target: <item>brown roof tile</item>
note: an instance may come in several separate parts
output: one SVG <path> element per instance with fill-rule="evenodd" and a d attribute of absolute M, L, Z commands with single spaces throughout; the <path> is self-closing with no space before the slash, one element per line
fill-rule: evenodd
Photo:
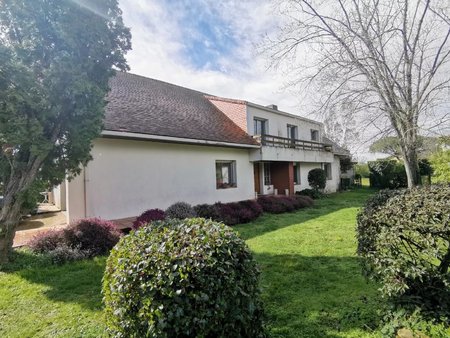
<path fill-rule="evenodd" d="M 242 130 L 208 100 L 203 93 L 194 90 L 128 73 L 117 72 L 116 76 L 112 78 L 110 84 L 111 90 L 107 98 L 108 102 L 105 113 L 104 130 L 128 132 L 193 139 L 256 145 L 256 141 Z"/>

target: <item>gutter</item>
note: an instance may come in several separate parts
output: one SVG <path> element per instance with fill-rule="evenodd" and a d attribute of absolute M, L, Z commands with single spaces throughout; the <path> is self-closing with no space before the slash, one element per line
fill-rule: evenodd
<path fill-rule="evenodd" d="M 178 143 L 200 145 L 214 146 L 227 147 L 242 148 L 249 149 L 259 149 L 261 145 L 255 145 L 236 143 L 218 141 L 214 141 L 195 139 L 184 138 L 165 136 L 146 134 L 130 132 L 120 131 L 103 130 L 101 133 L 101 136 L 107 138 L 119 138 L 124 139 L 143 140 L 164 142 L 171 143 Z"/>

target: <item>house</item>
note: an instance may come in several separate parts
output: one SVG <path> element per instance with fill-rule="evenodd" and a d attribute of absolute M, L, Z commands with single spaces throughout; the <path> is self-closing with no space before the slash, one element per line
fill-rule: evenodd
<path fill-rule="evenodd" d="M 186 88 L 132 74 L 119 72 L 112 80 L 105 114 L 103 131 L 100 137 L 93 142 L 92 159 L 79 176 L 56 187 L 53 192 L 55 204 L 63 210 L 67 210 L 68 221 L 85 217 L 100 217 L 106 219 L 117 219 L 135 216 L 150 208 L 165 208 L 177 201 L 183 201 L 193 204 L 236 201 L 250 199 L 262 194 L 290 194 L 309 187 L 307 179 L 308 172 L 314 168 L 324 168 L 328 178 L 326 190 L 332 192 L 338 188 L 340 177 L 339 157 L 349 155 L 347 151 L 336 146 L 325 137 L 321 123 L 295 115 L 279 111 L 275 105 L 266 107 L 250 102 L 217 97 Z"/>

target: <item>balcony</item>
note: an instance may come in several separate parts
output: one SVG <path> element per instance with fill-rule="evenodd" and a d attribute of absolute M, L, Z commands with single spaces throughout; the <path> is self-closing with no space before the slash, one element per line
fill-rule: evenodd
<path fill-rule="evenodd" d="M 332 145 L 318 142 L 295 139 L 271 135 L 263 135 L 261 136 L 253 136 L 262 146 L 261 148 L 252 152 L 251 157 L 251 161 L 282 161 L 305 162 L 321 163 L 324 162 L 332 162 L 333 160 Z"/>

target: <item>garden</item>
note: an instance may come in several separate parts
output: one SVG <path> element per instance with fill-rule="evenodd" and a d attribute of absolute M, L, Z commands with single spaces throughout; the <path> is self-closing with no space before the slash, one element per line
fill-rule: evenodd
<path fill-rule="evenodd" d="M 249 278 L 241 278 L 239 274 L 231 274 L 221 283 L 212 283 L 216 278 L 215 271 L 203 276 L 201 281 L 216 293 L 224 292 L 226 300 L 235 299 L 233 292 L 241 292 L 239 298 L 253 311 L 245 312 L 252 331 L 242 334 L 242 328 L 231 326 L 228 330 L 241 330 L 241 336 L 299 337 L 394 337 L 398 330 L 407 328 L 429 337 L 447 337 L 450 333 L 445 321 L 446 303 L 441 303 L 441 320 L 426 315 L 426 305 L 423 314 L 407 307 L 398 307 L 381 294 L 390 294 L 402 301 L 401 285 L 391 285 L 385 282 L 395 276 L 380 274 L 377 266 L 370 263 L 370 256 L 359 247 L 355 232 L 356 215 L 366 200 L 370 198 L 369 208 L 376 208 L 372 190 L 365 187 L 315 200 L 314 205 L 303 205 L 295 210 L 291 203 L 276 200 L 277 204 L 288 206 L 289 212 L 275 214 L 259 210 L 258 219 L 234 226 L 239 235 L 214 221 L 202 221 L 184 222 L 190 238 L 213 238 L 211 246 L 225 238 L 236 254 L 231 262 L 235 268 L 245 272 Z M 115 320 L 114 307 L 124 302 L 111 287 L 105 289 L 106 282 L 112 285 L 122 278 L 131 278 L 130 270 L 158 272 L 139 266 L 142 249 L 137 237 L 149 240 L 175 237 L 167 234 L 168 229 L 174 229 L 184 221 L 178 220 L 164 226 L 145 227 L 136 223 L 140 235 L 120 242 L 123 250 L 115 250 L 108 260 L 99 242 L 90 248 L 78 230 L 84 223 L 72 226 L 63 237 L 62 243 L 78 243 L 75 257 L 64 248 L 50 255 L 33 253 L 29 250 L 17 250 L 13 261 L 6 266 L 0 274 L 0 335 L 6 337 L 34 336 L 39 337 L 96 337 L 106 335 L 107 329 L 126 322 L 129 328 L 143 328 L 127 319 Z M 149 256 L 162 267 L 171 251 L 162 254 L 159 248 Z M 124 294 L 137 294 L 130 279 L 121 287 Z M 430 276 L 426 271 L 434 271 L 432 266 L 426 265 L 426 257 L 421 270 L 422 277 Z M 167 313 L 153 312 L 151 318 L 164 318 L 169 323 L 170 319 Z M 215 309 L 217 316 L 230 317 L 232 312 Z M 163 291 L 183 294 L 188 288 L 185 283 L 184 288 Z M 61 241 L 60 233 L 54 241 L 43 241 L 47 247 Z M 381 258 L 389 260 L 389 248 L 385 247 Z M 159 299 L 162 312 L 168 297 Z M 358 232 L 360 239 L 368 240 L 367 233 Z M 435 286 L 444 281 L 434 274 Z M 419 300 L 420 292 L 408 295 Z M 449 300 L 445 293 L 441 293 L 441 301 Z M 197 250 L 204 250 L 204 245 L 197 242 Z M 260 291 L 254 288 L 258 275 Z M 206 299 L 215 295 L 206 293 L 200 295 Z M 360 223 L 367 213 L 362 212 L 358 218 Z M 237 307 L 225 300 L 223 306 Z M 246 208 L 258 208 L 245 201 Z M 101 232 L 111 225 L 102 223 Z M 205 212 L 209 209 L 204 206 L 196 210 Z M 406 256 L 399 264 L 408 265 Z M 365 269 L 368 280 L 361 272 L 362 265 Z M 102 302 L 102 287 L 107 305 Z M 182 212 L 179 206 L 170 212 Z M 89 236 L 96 238 L 101 236 L 98 232 Z M 190 271 L 177 266 L 176 271 Z M 241 285 L 240 291 L 230 285 Z M 218 208 L 209 208 L 210 212 L 217 212 Z M 227 257 L 226 249 L 219 257 Z M 149 296 L 138 292 L 139 298 Z M 416 282 L 416 290 L 423 290 Z M 181 236 L 178 241 L 183 241 L 187 236 Z M 418 271 L 409 271 L 411 277 Z M 128 260 L 129 265 L 124 265 L 123 260 Z M 440 289 L 449 291 L 446 285 Z M 384 239 L 390 234 L 383 232 Z M 101 249 L 94 253 L 93 247 Z M 357 258 L 357 249 L 362 258 Z M 226 269 L 227 263 L 219 269 Z M 108 235 L 106 239 L 115 240 Z"/>

